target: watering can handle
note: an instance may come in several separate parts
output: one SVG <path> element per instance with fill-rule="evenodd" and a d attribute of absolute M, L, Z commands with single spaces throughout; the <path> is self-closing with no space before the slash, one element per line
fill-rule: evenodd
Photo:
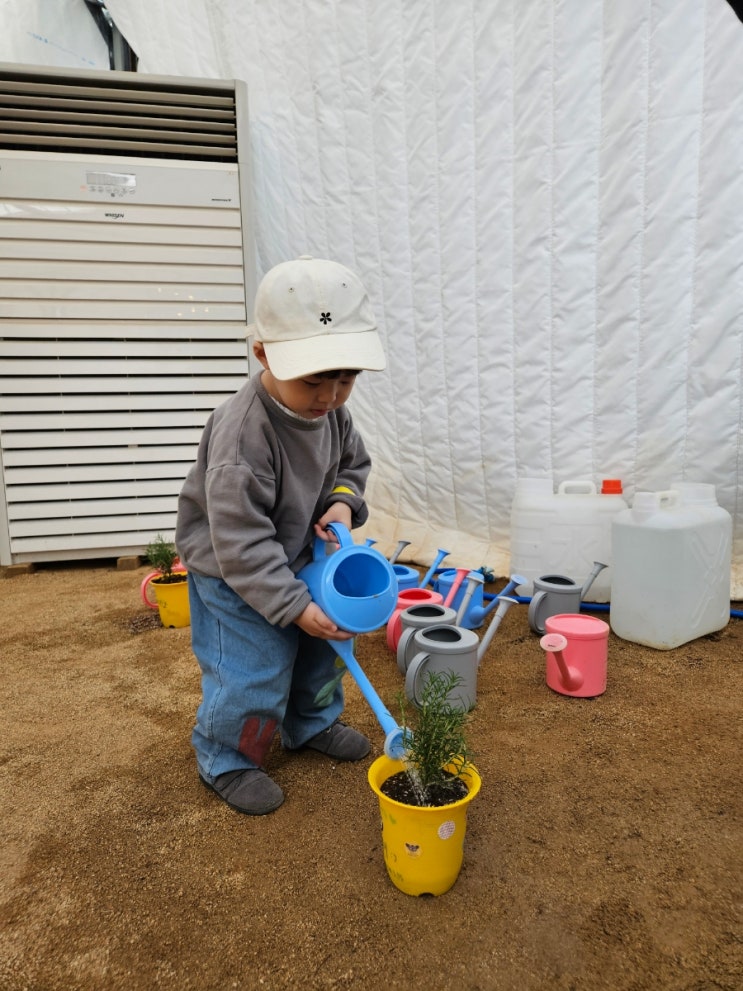
<path fill-rule="evenodd" d="M 545 590 L 538 590 L 532 597 L 528 609 L 528 616 L 529 624 L 535 632 L 544 633 L 544 623 L 540 616 L 541 610 L 541 605 L 546 596 Z"/>
<path fill-rule="evenodd" d="M 418 694 L 419 677 L 424 671 L 426 665 L 430 658 L 430 654 L 422 652 L 415 655 L 408 666 L 405 678 L 405 689 L 408 699 L 417 705 L 421 704 Z"/>
<path fill-rule="evenodd" d="M 409 641 L 413 638 L 417 630 L 411 627 L 405 627 L 402 630 L 398 639 L 397 648 L 397 665 L 401 674 L 405 675 L 409 666 L 407 659 Z"/>
<path fill-rule="evenodd" d="M 347 528 L 342 523 L 336 522 L 327 523 L 326 530 L 332 531 L 341 549 L 342 547 L 353 546 L 353 541 Z M 327 542 L 320 537 L 315 537 L 313 556 L 315 561 L 321 560 L 327 555 Z"/>
<path fill-rule="evenodd" d="M 155 570 L 146 575 L 141 584 L 140 590 L 143 601 L 145 605 L 152 609 L 158 609 L 158 605 L 156 599 L 152 599 L 149 594 L 151 581 L 155 578 L 159 577 L 163 574 L 159 570 Z"/>

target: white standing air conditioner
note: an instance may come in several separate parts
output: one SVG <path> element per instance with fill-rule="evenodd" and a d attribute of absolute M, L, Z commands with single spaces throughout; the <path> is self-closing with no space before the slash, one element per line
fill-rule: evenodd
<path fill-rule="evenodd" d="M 251 226 L 247 94 L 243 82 L 148 76 L 125 72 L 75 71 L 0 64 L 0 564 L 138 555 L 157 533 L 173 537 L 178 490 L 195 455 L 200 432 L 211 410 L 242 385 L 248 372 L 246 327 L 253 302 L 255 270 Z"/>

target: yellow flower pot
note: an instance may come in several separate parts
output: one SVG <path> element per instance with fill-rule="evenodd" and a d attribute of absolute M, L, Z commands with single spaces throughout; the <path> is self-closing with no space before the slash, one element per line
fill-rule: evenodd
<path fill-rule="evenodd" d="M 368 780 L 379 801 L 385 864 L 391 881 L 400 890 L 409 895 L 441 895 L 450 889 L 458 878 L 462 864 L 468 804 L 481 789 L 481 777 L 472 765 L 462 776 L 469 789 L 465 797 L 448 805 L 437 807 L 419 807 L 407 805 L 391 799 L 381 791 L 381 786 L 386 779 L 406 768 L 402 762 L 381 755 L 369 768 Z"/>
<path fill-rule="evenodd" d="M 165 582 L 161 579 L 153 578 L 149 583 L 154 592 L 161 621 L 164 627 L 171 628 L 186 627 L 190 625 L 190 614 L 187 579 L 184 573 L 183 580 L 175 582 Z"/>

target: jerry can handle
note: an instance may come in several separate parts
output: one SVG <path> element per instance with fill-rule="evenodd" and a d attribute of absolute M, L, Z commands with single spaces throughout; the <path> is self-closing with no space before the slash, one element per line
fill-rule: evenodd
<path fill-rule="evenodd" d="M 584 494 L 591 495 L 596 494 L 597 490 L 594 482 L 589 480 L 567 480 L 559 484 L 558 489 L 558 495 L 573 494 Z"/>
<path fill-rule="evenodd" d="M 658 501 L 660 508 L 666 508 L 678 504 L 680 501 L 679 491 L 675 489 L 670 489 L 657 492 Z"/>

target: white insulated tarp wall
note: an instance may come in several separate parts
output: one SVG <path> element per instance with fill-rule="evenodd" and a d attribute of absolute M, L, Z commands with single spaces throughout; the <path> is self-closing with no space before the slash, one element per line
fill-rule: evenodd
<path fill-rule="evenodd" d="M 743 339 L 743 27 L 725 0 L 605 0 L 433 2 L 422 0 L 255 0 L 241 4 L 199 0 L 108 0 L 108 8 L 147 72 L 244 79 L 249 91 L 258 275 L 280 260 L 303 253 L 335 257 L 360 271 L 370 289 L 390 356 L 387 372 L 361 376 L 351 404 L 374 457 L 369 533 L 385 551 L 408 538 L 411 558 L 428 563 L 439 546 L 451 549 L 451 564 L 508 569 L 509 509 L 518 477 L 622 478 L 629 499 L 637 489 L 666 489 L 674 479 L 712 482 L 735 522 L 733 595 L 743 597 L 743 532 L 741 418 L 741 343 Z"/>

